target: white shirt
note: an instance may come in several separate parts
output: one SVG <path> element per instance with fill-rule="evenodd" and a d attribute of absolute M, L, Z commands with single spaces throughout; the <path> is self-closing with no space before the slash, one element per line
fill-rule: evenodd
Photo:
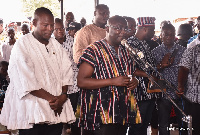
<path fill-rule="evenodd" d="M 71 63 L 67 56 L 65 51 L 60 45 L 54 38 L 50 38 L 49 43 L 46 48 L 44 44 L 40 43 L 38 40 L 33 37 L 32 33 L 29 33 L 17 40 L 17 41 L 13 48 L 9 63 L 8 72 L 10 79 L 10 83 L 6 92 L 3 109 L 2 109 L 0 117 L 0 123 L 8 128 L 13 130 L 18 129 L 27 129 L 32 128 L 34 124 L 43 123 L 54 124 L 61 123 L 70 123 L 75 121 L 74 113 L 69 99 L 63 104 L 63 108 L 62 112 L 59 116 L 55 116 L 54 111 L 49 107 L 49 102 L 41 98 L 32 95 L 30 92 L 36 90 L 43 89 L 55 96 L 59 96 L 62 92 L 62 86 L 69 85 L 73 85 L 73 79 L 71 79 L 73 75 Z"/>
<path fill-rule="evenodd" d="M 9 45 L 9 43 L 5 44 L 4 43 L 1 47 L 1 53 L 3 60 L 9 62 L 10 57 L 11 53 L 11 51 L 14 45 Z"/>

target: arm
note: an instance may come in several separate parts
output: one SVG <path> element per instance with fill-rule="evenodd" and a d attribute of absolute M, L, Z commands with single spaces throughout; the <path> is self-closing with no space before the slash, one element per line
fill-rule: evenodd
<path fill-rule="evenodd" d="M 184 93 L 184 88 L 188 78 L 189 70 L 188 68 L 181 66 L 180 67 L 178 74 L 178 88 L 180 92 L 181 93 L 176 93 L 180 95 Z"/>
<path fill-rule="evenodd" d="M 104 87 L 112 85 L 117 86 L 128 86 L 129 82 L 130 82 L 130 78 L 125 76 L 121 76 L 113 78 L 105 79 L 99 79 L 91 78 L 94 71 L 94 68 L 89 64 L 85 62 L 83 62 L 80 66 L 78 74 L 77 81 L 78 87 L 85 89 L 95 89 Z M 88 70 L 85 70 L 86 69 Z"/>
<path fill-rule="evenodd" d="M 79 59 L 83 53 L 83 52 L 90 43 L 89 42 L 87 38 L 88 36 L 86 32 L 85 32 L 83 28 L 82 30 L 78 31 L 76 35 L 75 36 L 73 47 L 73 58 L 75 63 L 78 63 Z"/>

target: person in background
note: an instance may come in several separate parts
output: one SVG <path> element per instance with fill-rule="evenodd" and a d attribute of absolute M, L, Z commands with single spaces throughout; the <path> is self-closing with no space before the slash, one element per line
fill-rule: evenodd
<path fill-rule="evenodd" d="M 170 23 L 172 22 L 165 20 L 161 22 L 160 25 L 160 30 L 161 30 L 163 26 L 167 24 L 172 24 Z M 157 40 L 156 41 L 159 45 L 162 44 L 162 40 L 161 35 L 159 35 Z"/>
<path fill-rule="evenodd" d="M 137 124 L 133 125 L 130 126 L 129 135 L 147 135 L 147 129 L 151 120 L 152 112 L 155 106 L 155 95 L 151 93 L 147 93 L 147 91 L 149 80 L 148 76 L 143 70 L 138 63 L 137 65 L 136 63 L 136 72 L 135 70 L 134 76 L 136 76 L 139 81 L 139 84 L 134 92 L 136 97 L 139 108 L 141 114 L 142 122 L 141 124 Z M 127 39 L 128 43 L 131 47 L 136 48 L 144 54 L 144 58 L 143 59 L 153 66 L 155 65 L 153 57 L 151 53 L 150 48 L 146 41 L 147 40 L 152 40 L 150 39 L 154 36 L 155 22 L 155 17 L 140 17 L 136 19 L 138 20 L 138 22 L 137 31 L 135 35 L 136 36 L 131 36 L 131 37 Z M 153 73 L 150 69 L 148 72 L 152 74 L 154 74 Z"/>
<path fill-rule="evenodd" d="M 178 66 L 177 66 L 179 63 L 183 53 L 186 48 L 176 43 L 174 39 L 175 39 L 175 27 L 171 24 L 167 24 L 162 27 L 161 32 L 161 36 L 163 43 L 159 46 L 156 48 L 152 50 L 152 54 L 155 60 L 157 70 L 163 75 L 164 79 L 168 80 L 171 84 L 173 86 L 176 88 L 178 85 Z M 168 135 L 170 134 L 170 130 L 168 130 L 168 129 L 170 125 L 170 116 L 172 105 L 173 105 L 167 97 L 163 94 L 161 94 L 160 98 L 157 99 L 158 115 L 159 135 Z M 182 110 L 184 107 L 184 103 L 182 99 L 178 97 L 177 97 L 176 93 L 173 88 L 167 87 L 166 92 L 175 102 Z M 181 120 L 183 116 L 179 110 L 174 106 L 175 111 L 177 116 L 177 120 L 180 128 L 179 132 L 183 135 L 184 132 L 182 132 L 181 128 L 184 128 L 184 125 Z"/>
<path fill-rule="evenodd" d="M 72 22 L 74 22 L 74 14 L 72 12 L 68 12 L 66 15 L 65 26 L 66 31 L 66 35 L 67 35 L 69 24 Z"/>
<path fill-rule="evenodd" d="M 4 29 L 3 26 L 3 19 L 0 18 L 0 33 L 1 35 Z"/>
<path fill-rule="evenodd" d="M 84 27 L 86 24 L 86 20 L 83 16 L 80 21 L 81 25 L 81 27 Z"/>
<path fill-rule="evenodd" d="M 15 36 L 15 30 L 13 28 L 9 28 L 8 32 L 8 36 L 9 38 L 7 42 L 8 43 L 3 44 L 1 47 L 1 52 L 3 60 L 9 62 L 10 57 L 11 53 L 11 51 L 16 41 Z"/>
<path fill-rule="evenodd" d="M 130 93 L 138 86 L 138 81 L 135 77 L 129 78 L 128 75 L 133 75 L 134 69 L 134 62 L 131 58 L 128 51 L 125 47 L 121 45 L 121 42 L 125 37 L 128 29 L 126 20 L 122 17 L 117 15 L 109 18 L 108 23 L 106 29 L 106 37 L 88 46 L 81 57 L 78 66 L 79 66 L 78 79 L 78 85 L 81 89 L 80 94 L 81 92 L 80 98 L 77 109 L 76 115 L 78 124 L 84 127 L 83 135 L 126 135 L 127 127 L 123 124 L 132 124 L 141 122 L 140 114 L 137 106 L 137 102 L 135 99 L 134 94 Z"/>
<path fill-rule="evenodd" d="M 180 92 L 181 93 L 176 93 L 180 96 L 185 93 L 186 97 L 192 102 L 186 102 L 186 108 L 185 106 L 186 115 L 191 115 L 192 117 L 192 135 L 199 135 L 200 133 L 200 116 L 199 118 L 200 111 L 200 83 L 199 79 L 200 69 L 199 57 L 200 59 L 200 44 L 198 44 L 190 48 L 187 48 L 183 54 L 179 65 L 178 80 L 178 88 Z"/>
<path fill-rule="evenodd" d="M 30 32 L 30 28 L 29 28 L 28 24 L 24 23 L 23 25 L 22 23 L 21 30 L 23 35 L 24 35 Z"/>
<path fill-rule="evenodd" d="M 126 36 L 127 40 L 128 38 L 135 35 L 136 29 L 136 23 L 135 19 L 131 17 L 123 16 L 126 20 L 128 24 L 127 38 Z"/>
<path fill-rule="evenodd" d="M 191 39 L 189 38 L 193 36 L 193 29 L 191 25 L 189 24 L 181 24 L 178 29 L 177 34 L 178 40 L 175 42 L 178 44 L 186 48 L 187 48 L 188 40 Z"/>
<path fill-rule="evenodd" d="M 93 24 L 88 25 L 84 27 L 79 31 L 76 33 L 74 41 L 73 50 L 73 58 L 76 64 L 77 63 L 78 63 L 80 57 L 88 45 L 98 40 L 105 38 L 106 34 L 105 26 L 109 17 L 110 13 L 108 6 L 103 4 L 100 4 L 95 7 L 94 16 Z"/>
<path fill-rule="evenodd" d="M 190 38 L 188 42 L 187 48 L 190 48 L 198 44 L 200 44 L 200 35 L 198 32 L 198 34 Z M 200 33 L 200 15 L 197 19 L 197 23 L 196 24 L 199 31 Z"/>
<path fill-rule="evenodd" d="M 3 23 L 3 19 L 0 18 L 0 49 L 2 45 L 5 41 L 6 35 L 5 37 Z M 2 61 L 3 60 L 2 55 L 0 50 L 0 61 Z"/>
<path fill-rule="evenodd" d="M 33 23 L 35 27 L 34 31 L 21 37 L 13 48 L 9 63 L 8 72 L 10 79 L 10 83 L 6 93 L 3 107 L 1 112 L 0 119 L 0 124 L 7 126 L 8 129 L 13 130 L 19 129 L 19 135 L 61 135 L 63 123 L 67 123 L 74 122 L 75 118 L 73 110 L 70 102 L 68 99 L 67 92 L 68 86 L 73 84 L 73 72 L 71 67 L 71 63 L 67 56 L 66 52 L 54 38 L 50 38 L 54 29 L 54 17 L 52 13 L 49 9 L 42 7 L 35 9 Z"/>
<path fill-rule="evenodd" d="M 196 24 L 195 25 L 200 33 L 200 16 L 198 16 L 196 20 Z M 188 44 L 189 44 L 194 40 L 198 38 L 199 34 L 198 32 L 197 34 L 196 34 L 188 40 Z"/>
<path fill-rule="evenodd" d="M 72 22 L 69 25 L 69 31 L 67 36 L 65 36 L 65 32 L 63 23 L 61 19 L 57 18 L 56 17 L 54 27 L 54 31 L 53 33 L 55 37 L 56 40 L 60 43 L 63 48 L 65 48 L 66 52 L 67 53 L 70 60 L 72 64 L 73 74 L 74 72 L 73 81 L 73 85 L 68 87 L 68 91 L 67 93 L 71 102 L 73 109 L 74 112 L 76 112 L 77 103 L 79 94 L 79 88 L 77 86 L 77 77 L 78 71 L 77 64 L 74 62 L 73 57 L 73 48 L 74 36 L 77 31 L 81 28 L 81 24 L 80 23 Z M 70 126 L 68 124 L 64 124 L 64 128 L 63 132 L 69 133 L 74 131 L 73 124 L 71 127 L 71 132 L 70 130 Z"/>

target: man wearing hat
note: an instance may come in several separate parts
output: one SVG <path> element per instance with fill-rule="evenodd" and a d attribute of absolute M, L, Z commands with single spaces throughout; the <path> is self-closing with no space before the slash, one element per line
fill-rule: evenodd
<path fill-rule="evenodd" d="M 137 65 L 137 69 L 135 73 L 133 74 L 136 76 L 140 83 L 138 84 L 137 88 L 134 92 L 138 103 L 139 109 L 141 114 L 142 122 L 141 124 L 136 124 L 130 127 L 129 135 L 146 135 L 147 133 L 147 128 L 151 120 L 152 112 L 154 108 L 155 104 L 155 95 L 150 93 L 147 93 L 147 88 L 149 81 L 147 74 L 143 71 L 139 65 Z M 146 41 L 147 40 L 152 40 L 150 39 L 154 36 L 155 22 L 154 24 L 155 18 L 153 17 L 139 17 L 138 19 L 137 17 L 138 23 L 137 31 L 135 35 L 127 39 L 129 45 L 140 50 L 144 55 L 144 60 L 146 61 L 153 66 L 154 66 L 154 63 L 153 58 L 150 51 L 149 46 Z"/>

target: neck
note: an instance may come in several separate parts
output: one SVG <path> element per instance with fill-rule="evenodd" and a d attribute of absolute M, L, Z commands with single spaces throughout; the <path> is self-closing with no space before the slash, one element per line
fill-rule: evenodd
<path fill-rule="evenodd" d="M 145 40 L 143 34 L 142 34 L 138 32 L 135 34 L 136 39 L 137 38 L 141 41 Z"/>
<path fill-rule="evenodd" d="M 50 40 L 43 39 L 39 36 L 36 35 L 38 34 L 34 34 L 34 31 L 32 34 L 39 42 L 43 44 L 48 45 L 49 41 Z"/>
<path fill-rule="evenodd" d="M 54 38 L 61 44 L 63 44 L 64 40 L 64 36 L 63 38 L 58 38 L 60 39 Z"/>
<path fill-rule="evenodd" d="M 104 29 L 105 28 L 105 24 L 97 23 L 99 22 L 94 21 L 93 24 L 96 25 L 96 26 Z"/>
<path fill-rule="evenodd" d="M 114 42 L 108 38 L 105 38 L 105 41 L 110 45 L 114 47 L 116 52 L 118 53 L 119 44 L 115 42 Z"/>

